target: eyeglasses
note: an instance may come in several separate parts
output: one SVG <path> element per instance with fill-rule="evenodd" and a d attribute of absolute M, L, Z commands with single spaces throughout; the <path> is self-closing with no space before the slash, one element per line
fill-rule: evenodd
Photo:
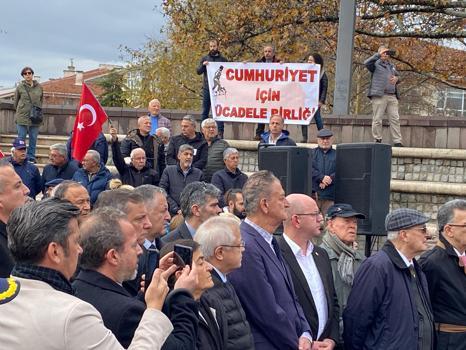
<path fill-rule="evenodd" d="M 219 245 L 223 247 L 239 248 L 245 248 L 245 243 L 242 239 L 240 242 L 240 245 Z"/>
<path fill-rule="evenodd" d="M 449 223 L 445 224 L 453 227 L 460 227 L 465 228 L 466 226 L 466 224 L 460 224 Z"/>
<path fill-rule="evenodd" d="M 23 75 L 30 75 L 34 74 L 30 71 L 26 72 L 24 72 Z"/>
<path fill-rule="evenodd" d="M 411 230 L 420 232 L 425 235 L 427 234 L 427 227 L 424 227 L 420 228 L 410 228 L 406 230 Z"/>

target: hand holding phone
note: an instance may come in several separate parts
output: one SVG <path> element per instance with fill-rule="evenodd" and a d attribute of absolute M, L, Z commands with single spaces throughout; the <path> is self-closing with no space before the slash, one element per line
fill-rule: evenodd
<path fill-rule="evenodd" d="M 190 247 L 179 244 L 175 244 L 174 247 L 174 264 L 175 264 L 180 268 L 184 268 L 188 264 L 191 268 L 192 266 L 192 248 Z"/>

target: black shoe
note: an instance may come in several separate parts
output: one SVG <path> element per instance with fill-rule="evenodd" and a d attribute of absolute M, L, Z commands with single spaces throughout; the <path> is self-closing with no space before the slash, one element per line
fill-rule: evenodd
<path fill-rule="evenodd" d="M 375 143 L 382 143 L 382 139 L 375 139 Z"/>
<path fill-rule="evenodd" d="M 404 147 L 402 143 L 396 143 L 395 142 L 394 147 Z"/>

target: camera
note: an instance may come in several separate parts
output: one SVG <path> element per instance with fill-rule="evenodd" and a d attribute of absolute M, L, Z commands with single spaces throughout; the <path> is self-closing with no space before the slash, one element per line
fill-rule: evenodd
<path fill-rule="evenodd" d="M 396 51 L 392 49 L 391 49 L 387 51 L 387 54 L 392 57 L 394 57 L 396 55 Z"/>

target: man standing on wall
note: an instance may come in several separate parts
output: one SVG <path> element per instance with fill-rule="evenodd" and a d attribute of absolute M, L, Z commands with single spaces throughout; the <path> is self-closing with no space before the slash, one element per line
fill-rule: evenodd
<path fill-rule="evenodd" d="M 202 115 L 202 121 L 208 118 L 211 106 L 211 103 L 209 90 L 207 74 L 207 70 L 206 66 L 211 62 L 227 62 L 228 60 L 220 54 L 219 49 L 219 43 L 217 39 L 213 39 L 209 41 L 209 53 L 205 56 L 201 58 L 200 63 L 197 69 L 197 74 L 199 75 L 203 74 L 203 87 L 202 92 L 203 92 Z M 224 122 L 217 122 L 219 137 L 223 139 L 224 129 Z"/>
<path fill-rule="evenodd" d="M 380 46 L 377 53 L 367 59 L 364 63 L 366 68 L 372 73 L 368 96 L 371 100 L 373 112 L 372 133 L 376 143 L 382 143 L 382 120 L 385 113 L 387 114 L 389 119 L 391 136 L 395 147 L 403 147 L 398 110 L 398 105 L 399 93 L 396 86 L 399 82 L 399 75 L 393 63 L 388 60 L 395 54 L 394 50 L 390 50 L 384 46 Z"/>

